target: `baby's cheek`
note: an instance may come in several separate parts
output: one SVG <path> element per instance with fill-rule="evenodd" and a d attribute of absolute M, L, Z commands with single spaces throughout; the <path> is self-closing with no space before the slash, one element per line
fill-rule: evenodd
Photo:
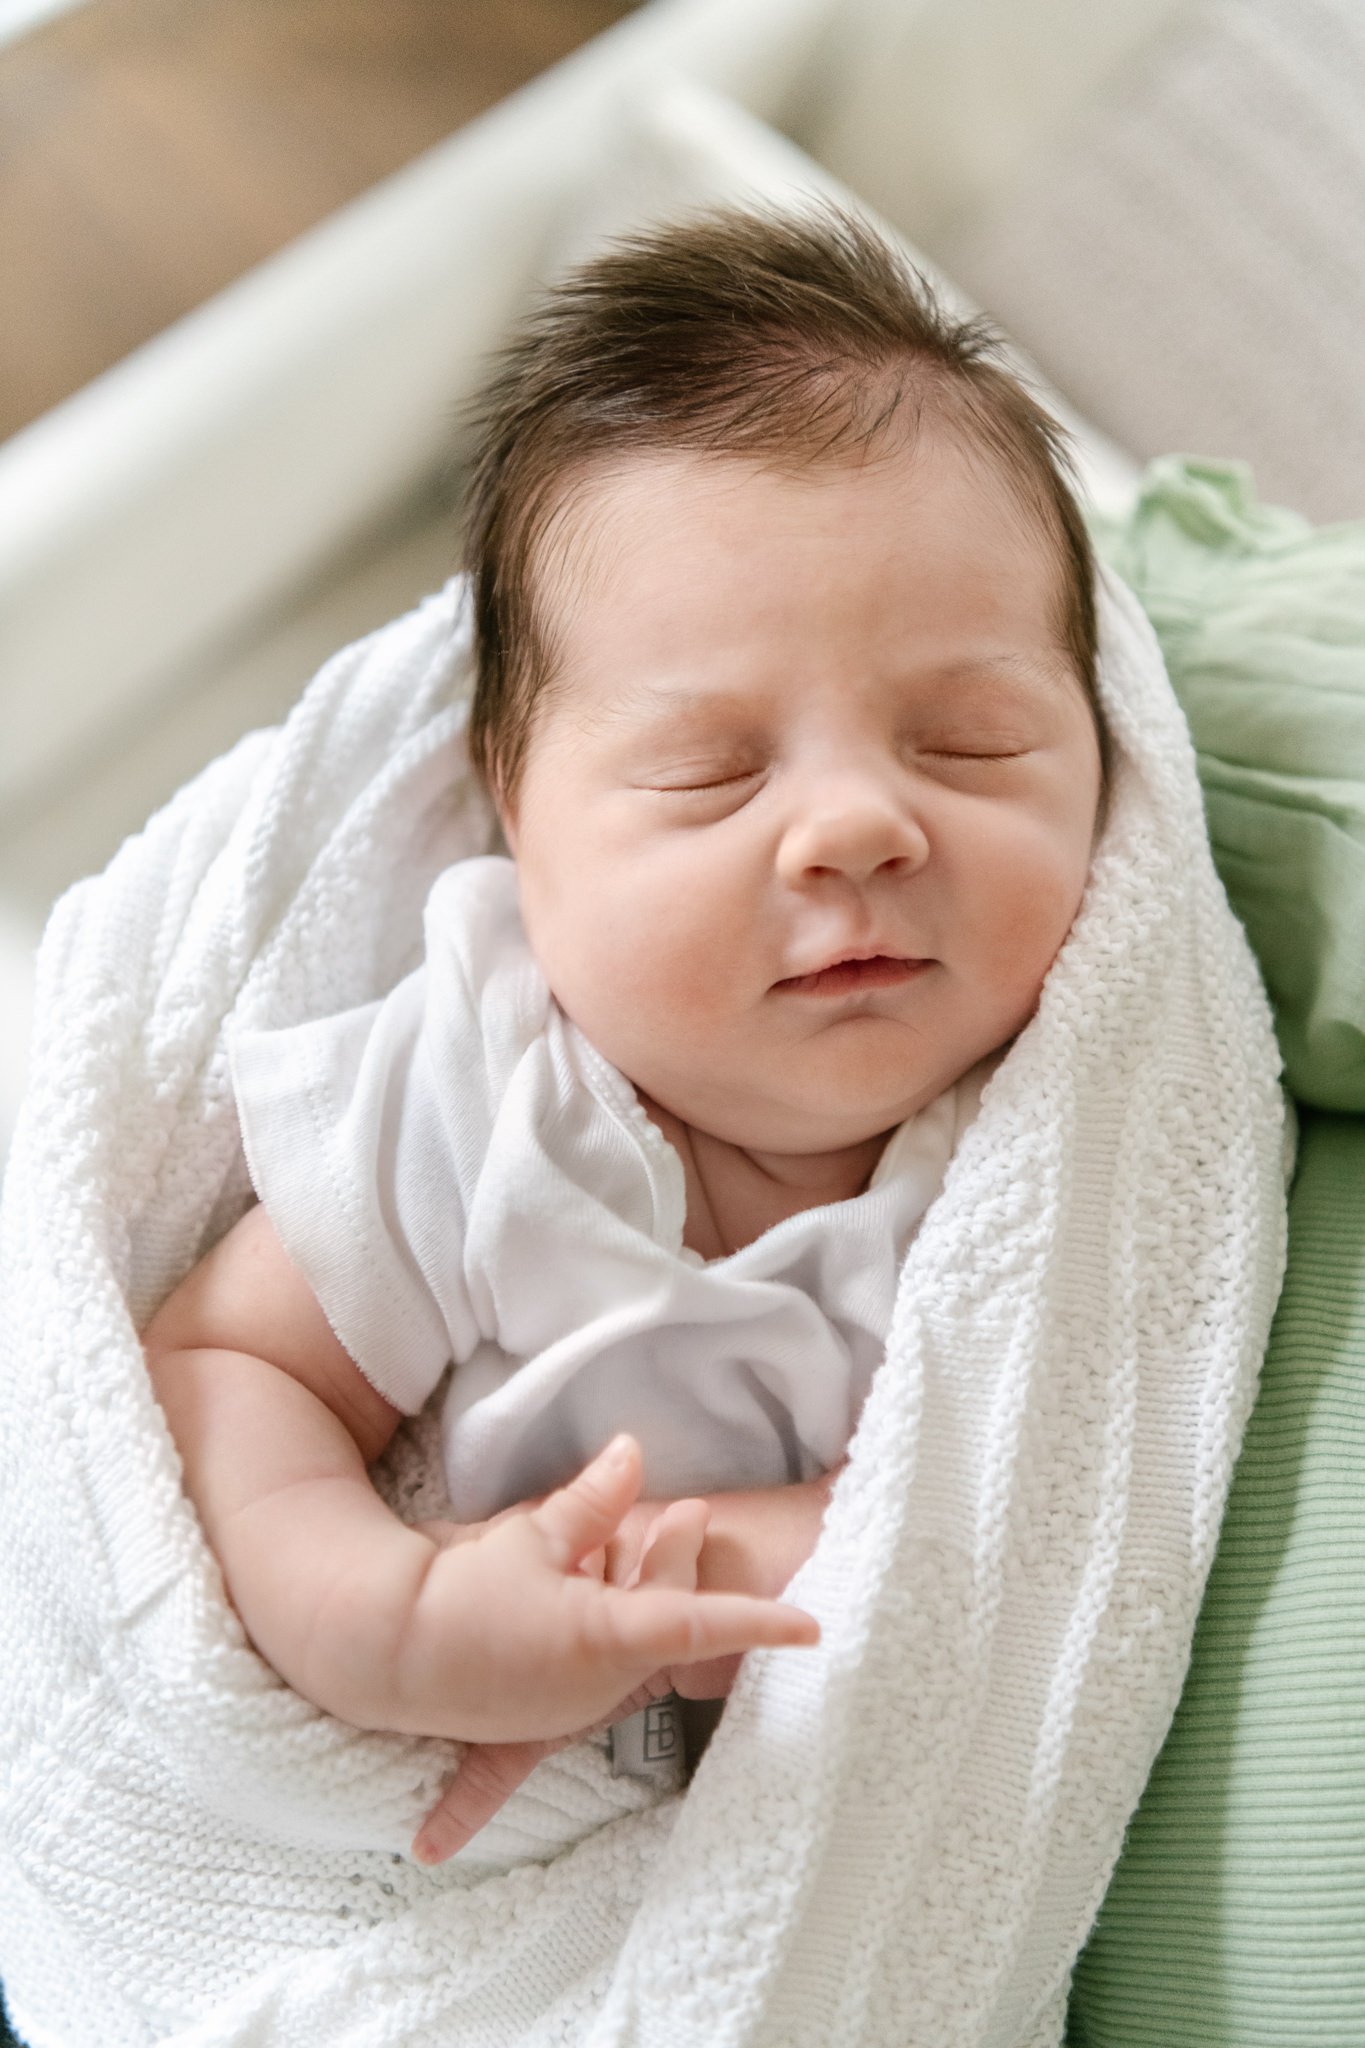
<path fill-rule="evenodd" d="M 1069 932 L 1083 889 L 1083 882 L 1069 865 L 1051 863 L 1031 868 L 1019 866 L 1008 872 L 997 894 L 992 918 L 991 951 L 995 977 L 1003 994 L 1008 992 L 1031 1009 L 1036 1002 L 1044 980 Z"/>
<path fill-rule="evenodd" d="M 724 942 L 680 891 L 664 901 L 634 900 L 626 914 L 605 918 L 593 942 L 590 973 L 585 960 L 576 968 L 581 1008 L 576 1020 L 601 1051 L 641 1084 L 714 1059 L 717 1045 L 731 1025 L 726 998 L 733 985 Z"/>
<path fill-rule="evenodd" d="M 637 916 L 636 972 L 659 1004 L 704 1012 L 721 1004 L 724 991 L 752 974 L 755 949 L 751 921 L 730 913 L 722 890 L 699 883 L 671 890 L 662 900 L 640 906 Z"/>

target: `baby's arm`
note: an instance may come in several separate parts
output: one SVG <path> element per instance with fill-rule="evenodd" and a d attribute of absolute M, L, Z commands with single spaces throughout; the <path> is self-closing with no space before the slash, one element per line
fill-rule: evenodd
<path fill-rule="evenodd" d="M 662 1667 L 758 1645 L 809 1642 L 819 1633 L 810 1618 L 773 1602 L 660 1587 L 627 1591 L 579 1570 L 582 1561 L 614 1536 L 641 1486 L 639 1447 L 627 1438 L 592 1462 L 572 1485 L 446 1549 L 401 1523 L 380 1500 L 365 1469 L 388 1443 L 400 1416 L 359 1373 L 260 1208 L 251 1211 L 170 1297 L 144 1332 L 149 1371 L 182 1457 L 185 1481 L 245 1626 L 262 1653 L 301 1694 L 355 1725 L 479 1741 L 551 1738 L 599 1721 Z"/>

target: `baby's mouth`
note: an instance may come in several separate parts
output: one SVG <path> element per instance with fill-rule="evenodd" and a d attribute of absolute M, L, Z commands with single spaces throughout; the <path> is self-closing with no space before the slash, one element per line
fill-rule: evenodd
<path fill-rule="evenodd" d="M 819 971 L 781 980 L 774 984 L 774 992 L 820 996 L 841 996 L 897 986 L 914 979 L 933 963 L 927 959 L 905 958 L 878 954 L 867 958 L 850 958 L 835 962 Z"/>

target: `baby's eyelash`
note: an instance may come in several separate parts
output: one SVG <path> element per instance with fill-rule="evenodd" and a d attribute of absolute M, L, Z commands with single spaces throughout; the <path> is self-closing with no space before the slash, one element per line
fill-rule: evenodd
<path fill-rule="evenodd" d="M 939 748 L 924 750 L 934 758 L 988 761 L 998 761 L 1022 758 L 1031 750 L 1027 748 L 993 749 L 976 748 Z"/>
<path fill-rule="evenodd" d="M 711 792 L 735 786 L 752 779 L 762 771 L 755 768 L 737 771 L 703 781 L 671 783 L 651 785 L 658 793 L 677 794 L 691 794 Z"/>

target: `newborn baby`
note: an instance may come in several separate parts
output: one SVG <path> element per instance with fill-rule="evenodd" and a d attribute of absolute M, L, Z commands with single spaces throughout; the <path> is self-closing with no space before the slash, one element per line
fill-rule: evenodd
<path fill-rule="evenodd" d="M 668 1691 L 720 1696 L 744 1650 L 812 1643 L 816 1623 L 777 1598 L 808 1553 L 891 1322 L 899 1267 L 993 1066 L 1030 1017 L 1084 892 L 1103 789 L 1090 555 L 1051 421 L 996 359 L 982 329 L 952 322 L 867 226 L 833 213 L 790 220 L 717 214 L 619 246 L 556 288 L 506 353 L 487 402 L 469 522 L 478 668 L 469 739 L 511 852 L 449 869 L 427 904 L 425 964 L 383 1002 L 317 1023 L 239 1038 L 233 1074 L 258 1203 L 163 1303 L 143 1337 L 192 1496 L 249 1635 L 290 1685 L 345 1721 L 478 1744 L 416 1845 L 433 1862 L 461 1843 L 540 1753 Z M 443 1425 L 453 1523 L 406 1528 L 366 1475 L 404 1415 L 419 1410 L 454 1360 Z"/>

